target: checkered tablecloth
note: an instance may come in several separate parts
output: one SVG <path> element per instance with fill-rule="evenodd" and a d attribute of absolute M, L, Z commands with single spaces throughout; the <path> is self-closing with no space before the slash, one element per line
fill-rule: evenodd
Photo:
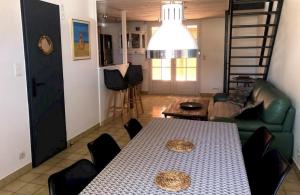
<path fill-rule="evenodd" d="M 122 194 L 126 195 L 133 194 L 176 194 L 180 195 L 184 194 L 207 195 L 231 195 L 229 194 L 245 195 L 250 194 L 250 190 L 245 169 L 238 132 L 235 124 L 175 119 L 153 119 L 120 153 L 83 191 L 80 195 L 88 195 L 93 194 L 101 195 Z M 154 183 L 155 176 L 161 171 L 165 171 L 170 170 L 182 171 L 190 175 L 191 179 L 191 185 L 188 189 L 174 193 L 165 191 L 157 187 Z M 195 149 L 189 153 L 178 153 L 170 151 L 166 148 L 166 143 L 172 139 L 184 139 L 195 144 Z"/>

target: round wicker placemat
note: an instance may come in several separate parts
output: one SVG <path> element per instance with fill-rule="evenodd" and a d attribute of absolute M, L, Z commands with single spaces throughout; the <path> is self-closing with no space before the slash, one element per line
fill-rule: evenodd
<path fill-rule="evenodd" d="M 155 178 L 155 184 L 160 188 L 167 191 L 177 192 L 189 188 L 191 184 L 191 181 L 190 176 L 183 172 L 177 171 L 163 171 L 165 172 L 160 172 Z"/>
<path fill-rule="evenodd" d="M 173 151 L 180 152 L 191 152 L 194 148 L 194 144 L 188 141 L 183 140 L 179 139 L 176 139 L 168 141 L 166 146 L 167 146 L 168 149 Z"/>

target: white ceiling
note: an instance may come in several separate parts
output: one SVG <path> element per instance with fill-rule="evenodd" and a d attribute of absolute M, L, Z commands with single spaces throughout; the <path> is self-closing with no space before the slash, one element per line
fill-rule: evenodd
<path fill-rule="evenodd" d="M 160 8 L 163 0 L 98 0 L 97 6 L 98 8 L 98 13 L 104 14 L 115 17 L 120 17 L 121 10 L 127 10 L 127 19 L 133 21 L 158 21 L 160 14 Z M 228 0 L 184 0 L 184 4 L 185 8 L 184 11 L 185 15 L 185 19 L 198 19 L 203 18 L 224 16 L 224 12 L 228 7 Z"/>

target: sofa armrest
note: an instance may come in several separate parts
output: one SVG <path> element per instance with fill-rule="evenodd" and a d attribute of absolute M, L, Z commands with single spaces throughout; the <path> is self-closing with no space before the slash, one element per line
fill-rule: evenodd
<path fill-rule="evenodd" d="M 287 132 L 292 132 L 295 118 L 295 108 L 291 107 L 290 107 L 287 112 L 286 115 L 285 119 L 284 119 L 282 131 Z"/>

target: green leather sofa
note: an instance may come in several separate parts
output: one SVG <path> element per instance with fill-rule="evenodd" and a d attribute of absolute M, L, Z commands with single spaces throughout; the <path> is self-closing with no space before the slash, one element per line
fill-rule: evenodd
<path fill-rule="evenodd" d="M 228 119 L 228 120 L 237 124 L 239 131 L 240 136 L 242 143 L 249 138 L 258 127 L 265 126 L 271 131 L 275 138 L 273 142 L 271 147 L 278 149 L 285 157 L 291 160 L 293 151 L 293 128 L 295 117 L 295 109 L 292 105 L 289 98 L 282 92 L 269 82 L 262 80 L 257 80 L 250 95 L 250 99 L 254 102 L 259 101 L 263 101 L 263 105 L 258 114 L 258 117 L 254 119 Z M 215 101 L 224 101 L 224 97 L 220 96 L 215 98 Z M 220 121 L 227 121 L 225 120 L 220 118 Z"/>

